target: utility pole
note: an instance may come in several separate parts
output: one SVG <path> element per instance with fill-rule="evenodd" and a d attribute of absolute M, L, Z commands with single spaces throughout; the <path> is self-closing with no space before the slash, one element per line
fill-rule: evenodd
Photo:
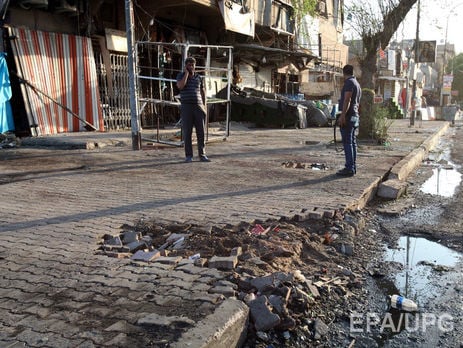
<path fill-rule="evenodd" d="M 135 76 L 135 56 L 134 45 L 135 39 L 134 26 L 133 24 L 134 20 L 133 5 L 131 0 L 125 0 L 126 33 L 127 37 L 128 57 L 128 69 L 129 85 L 130 101 L 131 121 L 132 143 L 132 150 L 141 150 L 141 138 L 139 116 L 136 94 L 137 94 Z"/>
<path fill-rule="evenodd" d="M 417 15 L 416 37 L 415 42 L 415 48 L 414 67 L 413 72 L 414 74 L 413 78 L 412 93 L 412 105 L 414 105 L 414 107 L 410 116 L 410 126 L 414 126 L 414 123 L 416 114 L 417 102 L 416 103 L 417 97 L 417 90 L 416 92 L 417 86 L 416 77 L 417 73 L 419 57 L 419 33 L 420 11 L 420 0 L 418 0 Z"/>

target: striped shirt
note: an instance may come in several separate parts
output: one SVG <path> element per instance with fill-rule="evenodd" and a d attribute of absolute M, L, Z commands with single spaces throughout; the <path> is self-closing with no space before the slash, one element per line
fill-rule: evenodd
<path fill-rule="evenodd" d="M 202 105 L 203 103 L 202 97 L 200 92 L 203 87 L 203 81 L 202 77 L 198 74 L 195 73 L 193 77 L 189 77 L 186 84 L 184 88 L 180 90 L 181 104 L 195 104 Z M 182 72 L 177 75 L 177 81 L 182 80 L 185 72 Z"/>

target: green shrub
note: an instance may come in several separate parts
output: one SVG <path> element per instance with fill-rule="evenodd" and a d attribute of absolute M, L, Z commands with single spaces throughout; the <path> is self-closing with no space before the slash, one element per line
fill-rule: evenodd
<path fill-rule="evenodd" d="M 388 131 L 394 120 L 387 118 L 390 114 L 390 110 L 386 107 L 379 105 L 374 105 L 373 110 L 373 127 L 372 138 L 378 142 L 379 144 L 383 144 L 387 143 L 388 135 Z"/>

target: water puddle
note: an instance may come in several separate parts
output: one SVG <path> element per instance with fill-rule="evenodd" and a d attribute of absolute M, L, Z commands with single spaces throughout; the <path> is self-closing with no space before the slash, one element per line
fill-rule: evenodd
<path fill-rule="evenodd" d="M 422 185 L 421 190 L 422 192 L 445 197 L 450 197 L 454 195 L 456 188 L 460 185 L 461 181 L 462 174 L 458 172 L 455 168 L 448 166 L 444 167 L 440 166 L 433 169 L 433 175 Z"/>
<path fill-rule="evenodd" d="M 439 290 L 440 283 L 439 278 L 444 274 L 452 270 L 452 269 L 462 257 L 461 254 L 435 242 L 430 241 L 424 238 L 403 236 L 399 238 L 397 249 L 388 249 L 385 256 L 385 261 L 389 261 L 398 265 L 397 271 L 390 277 L 397 289 L 402 295 L 419 302 L 423 303 L 431 297 L 434 297 Z M 393 289 L 386 289 L 388 295 L 392 295 Z"/>
<path fill-rule="evenodd" d="M 385 254 L 385 261 L 389 262 L 391 272 L 389 276 L 377 279 L 377 284 L 384 294 L 388 296 L 399 294 L 413 301 L 418 304 L 418 313 L 409 313 L 387 306 L 382 319 L 390 319 L 386 323 L 391 325 L 384 331 L 376 336 L 375 340 L 379 347 L 385 347 L 387 342 L 404 330 L 411 331 L 423 320 L 421 312 L 426 305 L 430 301 L 441 296 L 449 279 L 457 274 L 453 268 L 463 259 L 463 255 L 437 243 L 424 238 L 403 236 L 399 240 L 396 248 L 387 250 Z M 409 321 L 410 325 L 405 320 Z"/>

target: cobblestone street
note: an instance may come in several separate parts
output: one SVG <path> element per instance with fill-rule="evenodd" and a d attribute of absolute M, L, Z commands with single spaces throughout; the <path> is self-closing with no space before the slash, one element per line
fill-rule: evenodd
<path fill-rule="evenodd" d="M 174 326 L 191 325 L 213 312 L 222 301 L 222 294 L 213 290 L 224 275 L 215 269 L 193 267 L 188 262 L 175 265 L 156 263 L 151 266 L 138 266 L 125 259 L 118 259 L 96 254 L 98 243 L 104 234 L 118 234 L 123 225 L 132 225 L 143 219 L 156 219 L 160 221 L 216 225 L 235 224 L 244 221 L 312 214 L 329 216 L 337 210 L 362 208 L 391 168 L 430 136 L 448 126 L 447 122 L 434 121 L 410 128 L 407 120 L 397 120 L 390 131 L 391 145 L 387 147 L 360 142 L 358 174 L 351 178 L 339 178 L 334 173 L 344 165 L 344 156 L 331 145 L 333 128 L 262 130 L 233 130 L 227 141 L 210 143 L 207 148 L 211 163 L 183 163 L 183 149 L 146 145 L 142 151 L 132 151 L 130 145 L 100 147 L 93 150 L 69 150 L 55 147 L 27 146 L 0 150 L 0 180 L 2 195 L 0 219 L 0 347 L 43 347 L 144 346 L 148 334 L 151 342 L 166 343 L 174 338 L 168 330 L 154 334 L 143 324 L 171 320 Z M 110 138 L 129 139 L 130 133 L 99 134 L 89 133 L 66 136 L 75 141 L 103 142 Z M 289 162 L 308 164 L 308 169 L 287 168 L 282 163 Z M 328 170 L 312 170 L 310 164 L 326 164 Z M 68 139 L 56 137 L 57 143 Z"/>

